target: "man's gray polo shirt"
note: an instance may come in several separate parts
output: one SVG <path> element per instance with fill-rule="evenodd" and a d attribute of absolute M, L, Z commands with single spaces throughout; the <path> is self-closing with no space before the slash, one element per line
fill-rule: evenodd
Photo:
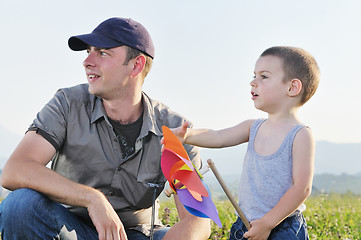
<path fill-rule="evenodd" d="M 60 89 L 44 108 L 38 113 L 36 118 L 30 126 L 28 131 L 36 131 L 49 141 L 53 145 L 57 152 L 52 161 L 52 169 L 63 176 L 76 182 L 96 188 L 103 192 L 119 215 L 125 227 L 135 227 L 139 228 L 141 224 L 150 224 L 150 220 L 153 192 L 147 183 L 156 183 L 163 186 L 166 180 L 161 170 L 160 164 L 161 148 L 160 140 L 162 136 L 162 124 L 171 128 L 180 126 L 185 119 L 161 103 L 150 99 L 144 92 L 142 100 L 144 109 L 143 122 L 140 134 L 135 144 L 135 153 L 126 160 L 123 160 L 121 150 L 112 126 L 109 122 L 101 99 L 88 93 L 88 83 L 68 88 Z M 188 154 L 198 169 L 200 166 L 200 157 L 197 149 L 189 145 L 185 145 Z M 70 210 L 79 215 L 87 216 L 87 212 L 84 208 L 70 207 Z M 158 196 L 164 187 L 160 187 L 157 191 Z"/>

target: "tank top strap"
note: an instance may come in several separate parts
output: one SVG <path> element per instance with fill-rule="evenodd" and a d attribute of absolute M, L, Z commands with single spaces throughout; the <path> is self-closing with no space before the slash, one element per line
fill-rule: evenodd
<path fill-rule="evenodd" d="M 248 143 L 249 147 L 253 146 L 255 137 L 257 133 L 259 128 L 266 119 L 259 118 L 261 119 L 256 119 L 252 126 L 250 130 L 249 142 Z M 253 149 L 253 148 L 254 147 L 250 148 Z"/>
<path fill-rule="evenodd" d="M 287 149 L 291 151 L 293 146 L 293 142 L 295 137 L 298 132 L 298 131 L 307 126 L 303 124 L 299 124 L 292 128 L 291 130 L 287 135 L 281 146 L 282 147 L 287 147 Z M 262 124 L 262 123 L 266 121 L 268 119 L 259 118 L 261 119 L 256 119 L 251 128 L 250 133 L 248 145 L 249 145 L 250 149 L 254 149 L 253 147 L 256 134 L 257 134 L 259 128 Z M 287 144 L 286 146 L 284 145 Z"/>
<path fill-rule="evenodd" d="M 307 126 L 303 124 L 299 124 L 295 126 L 288 134 L 286 138 L 288 141 L 287 140 L 288 145 L 288 149 L 289 149 L 291 154 L 292 154 L 292 150 L 294 139 L 296 135 L 302 128 L 307 127 Z"/>

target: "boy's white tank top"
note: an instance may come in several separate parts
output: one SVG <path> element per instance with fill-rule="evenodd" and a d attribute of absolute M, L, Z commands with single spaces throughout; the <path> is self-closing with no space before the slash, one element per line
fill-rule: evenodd
<path fill-rule="evenodd" d="M 279 149 L 273 154 L 266 156 L 262 156 L 257 154 L 254 149 L 254 143 L 255 137 L 260 126 L 267 119 L 257 119 L 251 127 L 248 146 L 243 165 L 238 194 L 239 202 L 238 201 L 240 207 L 249 221 L 261 218 L 268 212 L 278 203 L 280 199 L 292 185 L 292 148 L 294 139 L 297 132 L 305 126 L 300 124 L 294 127 L 285 138 Z M 302 211 L 306 208 L 303 203 L 297 211 Z"/>

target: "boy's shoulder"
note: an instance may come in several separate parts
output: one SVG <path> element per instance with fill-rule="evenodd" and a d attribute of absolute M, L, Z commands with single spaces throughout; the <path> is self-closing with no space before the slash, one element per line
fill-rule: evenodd
<path fill-rule="evenodd" d="M 305 125 L 300 125 L 303 126 L 297 133 L 294 140 L 294 144 L 304 144 L 308 142 L 314 142 L 314 139 L 313 135 L 312 130 L 309 126 Z"/>

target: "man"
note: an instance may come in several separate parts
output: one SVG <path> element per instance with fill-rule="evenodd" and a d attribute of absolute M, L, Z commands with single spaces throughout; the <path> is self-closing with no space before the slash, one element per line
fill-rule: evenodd
<path fill-rule="evenodd" d="M 2 186 L 14 191 L 0 204 L 0 228 L 3 239 L 145 239 L 149 239 L 154 190 L 159 195 L 163 188 L 165 180 L 160 168 L 162 125 L 178 127 L 185 119 L 162 104 L 149 98 L 142 90 L 143 81 L 150 69 L 154 55 L 154 48 L 150 35 L 143 26 L 134 20 L 121 18 L 111 18 L 101 23 L 92 33 L 71 37 L 68 43 L 70 48 L 76 51 L 87 50 L 89 56 L 83 61 L 88 83 L 69 88 L 60 89 L 50 101 L 38 114 L 4 168 L 1 181 Z M 207 239 L 210 233 L 209 219 L 199 218 L 188 213 L 176 198 L 177 208 L 181 220 L 170 229 L 162 228 L 158 219 L 153 239 L 188 239 Z M 186 146 L 187 152 L 197 167 L 201 165 L 198 151 L 190 146 Z M 52 160 L 52 169 L 45 167 Z"/>

